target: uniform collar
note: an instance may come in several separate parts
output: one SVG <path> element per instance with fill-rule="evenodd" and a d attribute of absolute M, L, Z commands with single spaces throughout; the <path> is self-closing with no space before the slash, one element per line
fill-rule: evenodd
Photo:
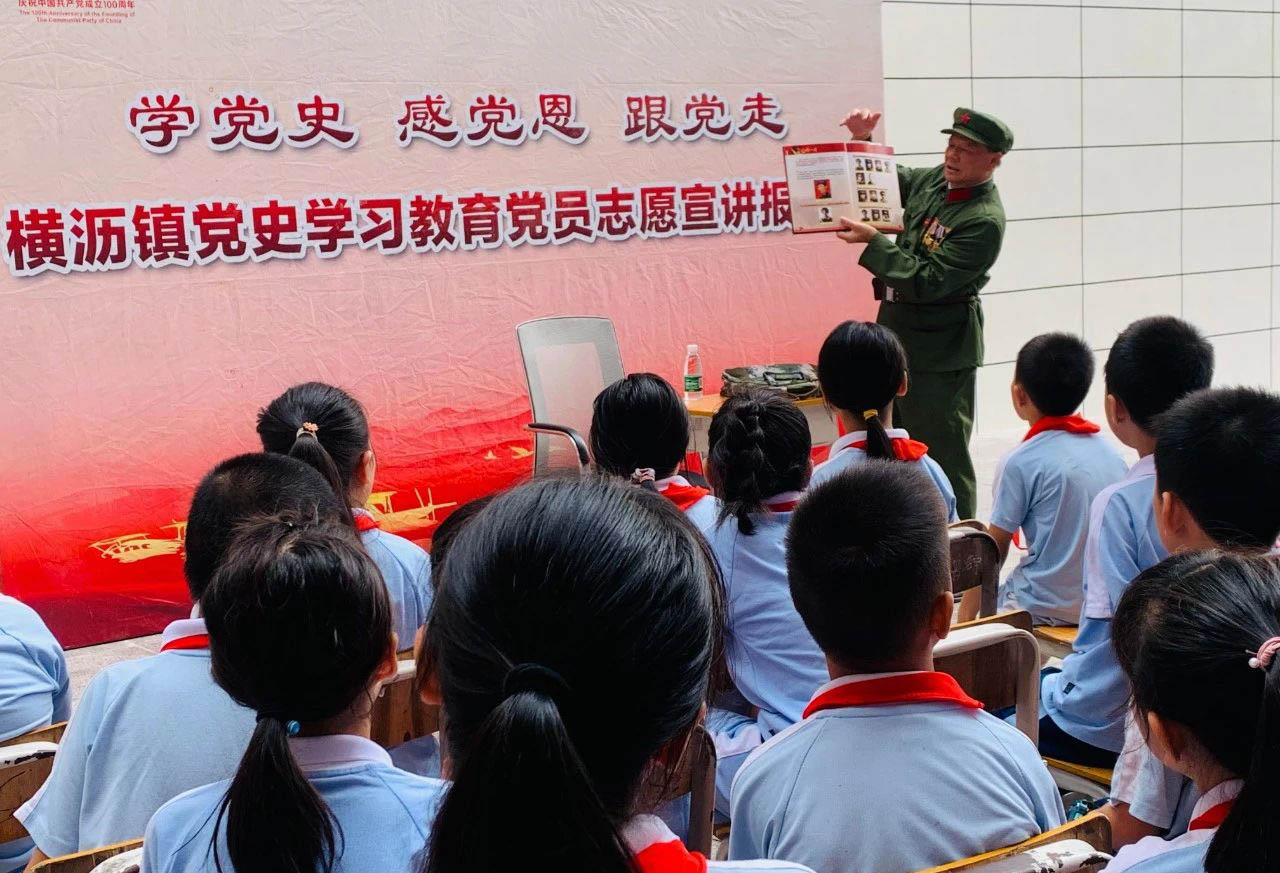
<path fill-rule="evenodd" d="M 946 192 L 946 203 L 953 203 L 970 201 L 988 193 L 994 186 L 994 179 L 989 179 L 985 182 L 974 186 L 962 188 L 953 188 L 948 185 Z"/>
<path fill-rule="evenodd" d="M 774 513 L 794 511 L 803 495 L 803 491 L 786 491 L 766 498 L 763 502 L 767 509 Z"/>
<path fill-rule="evenodd" d="M 1139 459 L 1130 469 L 1124 481 L 1129 482 L 1135 481 L 1141 478 L 1155 475 L 1155 464 L 1154 453 Z"/>
<path fill-rule="evenodd" d="M 1194 805 L 1189 830 L 1195 830 L 1217 828 L 1225 818 L 1244 786 L 1244 780 L 1235 779 L 1225 781 L 1206 792 Z"/>
<path fill-rule="evenodd" d="M 831 446 L 828 457 L 833 457 L 839 452 L 867 439 L 867 433 L 864 429 L 846 434 L 835 441 Z M 885 431 L 889 439 L 909 439 L 909 433 L 904 429 L 900 428 L 890 428 Z"/>
<path fill-rule="evenodd" d="M 909 671 L 905 672 L 870 674 L 857 674 L 836 679 L 820 687 L 804 710 L 803 719 L 825 710 L 850 707 L 912 703 L 952 703 L 967 709 L 982 709 L 982 704 L 966 694 L 949 674 L 933 671 Z"/>
<path fill-rule="evenodd" d="M 207 628 L 203 618 L 190 618 L 173 621 L 162 631 L 161 650 L 172 649 L 200 649 L 207 650 L 208 646 Z"/>
<path fill-rule="evenodd" d="M 386 750 L 367 738 L 344 734 L 309 737 L 292 737 L 288 740 L 292 753 L 300 768 L 306 771 L 338 769 L 363 764 L 381 764 L 392 767 L 392 761 Z"/>
<path fill-rule="evenodd" d="M 673 486 L 691 487 L 689 481 L 684 477 L 678 474 L 673 476 L 655 481 L 653 486 L 661 493 Z"/>

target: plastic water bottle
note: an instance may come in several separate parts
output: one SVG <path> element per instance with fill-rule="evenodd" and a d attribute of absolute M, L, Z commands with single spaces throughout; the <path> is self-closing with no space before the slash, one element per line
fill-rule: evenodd
<path fill-rule="evenodd" d="M 684 398 L 688 400 L 697 399 L 703 397 L 703 369 L 698 347 L 695 343 L 687 345 L 683 371 L 683 378 Z"/>

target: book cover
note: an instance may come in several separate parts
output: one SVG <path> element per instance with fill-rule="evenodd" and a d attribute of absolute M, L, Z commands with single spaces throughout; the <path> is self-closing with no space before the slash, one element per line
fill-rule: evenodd
<path fill-rule="evenodd" d="M 834 232 L 841 229 L 840 218 L 845 217 L 870 224 L 883 232 L 897 233 L 903 230 L 903 214 L 893 148 L 882 144 L 861 142 L 845 142 L 783 146 L 783 154 L 791 207 L 792 233 Z"/>

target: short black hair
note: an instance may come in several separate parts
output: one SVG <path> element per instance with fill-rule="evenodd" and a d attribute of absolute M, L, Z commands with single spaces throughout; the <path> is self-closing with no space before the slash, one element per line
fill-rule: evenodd
<path fill-rule="evenodd" d="M 946 512 L 935 484 L 920 465 L 868 459 L 814 488 L 794 512 L 787 538 L 787 569 L 793 601 L 811 635 L 830 658 L 848 669 L 901 656 L 927 618 L 935 597 L 950 586 L 950 564 Z"/>
<path fill-rule="evenodd" d="M 1094 360 L 1092 352 L 1080 338 L 1071 334 L 1056 332 L 1036 336 L 1023 345 L 1017 356 L 1014 377 L 1040 412 L 1047 416 L 1066 416 L 1076 411 L 1085 399 L 1094 375 Z"/>
<path fill-rule="evenodd" d="M 1158 490 L 1172 493 L 1182 500 L 1202 530 L 1220 547 L 1228 549 L 1269 549 L 1280 535 L 1280 397 L 1258 389 L 1239 387 L 1198 391 L 1180 400 L 1157 420 L 1155 459 Z"/>
<path fill-rule="evenodd" d="M 1155 316 L 1132 322 L 1115 340 L 1104 367 L 1106 391 L 1121 401 L 1136 424 L 1145 431 L 1152 431 L 1157 417 L 1185 395 L 1210 386 L 1214 367 L 1214 348 L 1194 326 L 1174 316 Z"/>
<path fill-rule="evenodd" d="M 196 488 L 188 515 L 184 544 L 184 572 L 193 601 L 199 601 L 226 555 L 240 527 L 258 516 L 285 512 L 352 527 L 350 510 L 321 473 L 303 461 L 274 453 L 253 453 L 236 456 L 220 463 L 204 477 Z"/>
<path fill-rule="evenodd" d="M 589 444 L 593 460 L 599 470 L 617 476 L 630 477 L 637 468 L 653 469 L 657 478 L 665 478 L 674 474 L 684 459 L 690 440 L 690 422 L 683 400 L 670 383 L 653 373 L 641 372 L 630 374 L 605 387 L 594 399 Z"/>

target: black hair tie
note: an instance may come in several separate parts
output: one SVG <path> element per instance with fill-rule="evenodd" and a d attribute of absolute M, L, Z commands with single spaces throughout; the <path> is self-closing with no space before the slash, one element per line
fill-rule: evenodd
<path fill-rule="evenodd" d="M 564 704 L 571 692 L 569 684 L 559 673 L 547 667 L 532 663 L 521 663 L 511 667 L 503 681 L 503 695 L 505 699 L 519 693 L 528 692 L 539 694 L 551 699 L 559 705 Z"/>

